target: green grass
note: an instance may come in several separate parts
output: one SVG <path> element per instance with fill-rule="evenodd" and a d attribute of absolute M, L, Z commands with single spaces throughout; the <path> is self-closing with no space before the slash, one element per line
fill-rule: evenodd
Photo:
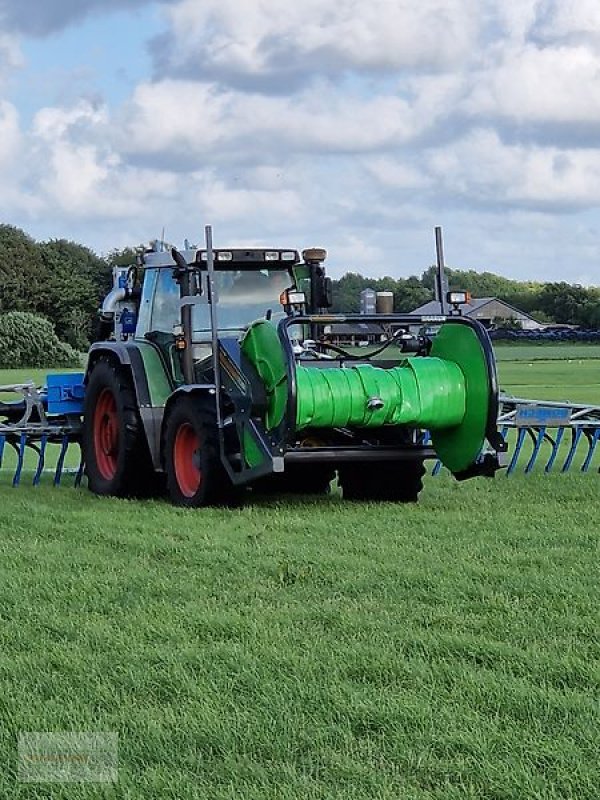
<path fill-rule="evenodd" d="M 598 726 L 599 689 L 597 475 L 452 483 L 448 478 L 429 479 L 420 506 L 352 505 L 339 500 L 266 502 L 233 511 L 185 512 L 161 502 L 136 503 L 99 499 L 82 490 L 0 490 L 2 557 L 0 572 L 0 743 L 5 771 L 0 780 L 0 796 L 17 798 L 390 798 L 596 798 L 600 780 Z M 100 793 L 98 787 L 58 786 L 46 790 L 15 783 L 15 741 L 19 731 L 114 731 L 120 735 L 119 785 Z"/>
<path fill-rule="evenodd" d="M 600 405 L 600 360 L 570 358 L 563 361 L 554 360 L 546 361 L 537 360 L 531 361 L 519 360 L 498 362 L 499 381 L 502 390 L 515 396 L 538 399 L 559 400 Z"/>
<path fill-rule="evenodd" d="M 501 345 L 495 347 L 500 385 L 504 392 L 520 397 L 547 400 L 556 400 L 600 405 L 600 345 L 583 344 L 535 345 Z"/>
<path fill-rule="evenodd" d="M 86 798 L 333 799 L 448 800 L 597 799 L 600 782 L 600 659 L 598 539 L 598 473 L 451 481 L 447 476 L 428 478 L 419 506 L 349 504 L 340 499 L 259 501 L 237 510 L 184 511 L 161 501 L 131 502 L 97 498 L 84 490 L 0 486 L 0 798 Z M 112 731 L 120 736 L 119 782 L 115 787 L 19 784 L 17 777 L 16 737 L 26 731 Z M 576 400 L 596 390 L 596 360 L 524 362 L 500 361 L 502 386 L 532 396 L 566 391 Z M 24 378 L 0 373 L 0 383 Z"/>
<path fill-rule="evenodd" d="M 0 386 L 26 382 L 32 379 L 37 386 L 45 385 L 46 377 L 49 373 L 57 373 L 80 372 L 84 369 L 72 369 L 62 368 L 60 369 L 0 369 Z"/>
<path fill-rule="evenodd" d="M 494 343 L 494 350 L 499 361 L 506 361 L 525 360 L 529 361 L 540 360 L 595 359 L 600 359 L 600 344 L 586 343 L 533 343 L 529 344 L 513 343 Z"/>

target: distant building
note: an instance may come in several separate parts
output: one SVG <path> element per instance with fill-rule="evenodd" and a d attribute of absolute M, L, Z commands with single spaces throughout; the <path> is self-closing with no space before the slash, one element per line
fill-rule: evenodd
<path fill-rule="evenodd" d="M 547 327 L 529 315 L 500 299 L 493 297 L 472 298 L 470 304 L 461 306 L 461 311 L 464 316 L 480 321 L 487 329 L 493 326 L 501 326 L 503 322 L 516 323 L 524 330 L 540 330 Z M 431 301 L 415 309 L 412 313 L 422 315 L 440 315 L 440 307 L 438 301 Z"/>
<path fill-rule="evenodd" d="M 324 332 L 327 336 L 327 340 L 335 344 L 359 346 L 362 343 L 372 344 L 381 341 L 384 336 L 384 331 L 381 326 L 373 323 L 357 323 L 351 324 L 339 323 L 324 327 Z"/>

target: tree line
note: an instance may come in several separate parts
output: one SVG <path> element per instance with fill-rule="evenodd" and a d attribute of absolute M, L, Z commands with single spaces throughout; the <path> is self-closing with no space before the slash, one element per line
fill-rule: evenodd
<path fill-rule="evenodd" d="M 86 350 L 92 337 L 98 309 L 111 284 L 112 266 L 134 263 L 134 250 L 115 250 L 102 257 L 80 244 L 62 239 L 37 242 L 23 231 L 10 225 L 0 225 L 0 312 L 29 312 L 45 318 L 52 323 L 60 340 L 79 350 Z M 545 283 L 512 280 L 492 273 L 447 269 L 449 289 L 470 291 L 474 297 L 498 297 L 542 322 L 566 323 L 600 330 L 600 288 L 572 285 L 565 282 Z M 360 304 L 360 292 L 365 288 L 393 292 L 397 312 L 409 312 L 434 298 L 435 269 L 432 265 L 419 276 L 373 278 L 350 272 L 333 282 L 334 312 L 358 312 Z"/>
<path fill-rule="evenodd" d="M 590 329 L 600 329 L 600 287 L 584 287 L 563 282 L 537 282 L 512 280 L 489 272 L 476 272 L 472 270 L 446 269 L 449 289 L 457 291 L 469 291 L 474 298 L 497 297 L 541 322 L 548 323 L 572 324 Z M 394 295 L 395 311 L 409 312 L 434 298 L 436 268 L 432 265 L 419 276 L 400 278 L 385 277 L 374 279 L 355 273 L 348 273 L 334 283 L 334 312 L 357 312 L 360 308 L 360 292 L 367 287 L 379 291 L 392 291 Z"/>
<path fill-rule="evenodd" d="M 0 312 L 28 312 L 47 319 L 52 323 L 59 338 L 77 350 L 86 350 L 92 337 L 100 303 L 112 284 L 112 269 L 115 264 L 132 263 L 133 251 L 114 251 L 102 258 L 85 246 L 63 239 L 37 242 L 20 229 L 7 225 L 0 225 Z"/>

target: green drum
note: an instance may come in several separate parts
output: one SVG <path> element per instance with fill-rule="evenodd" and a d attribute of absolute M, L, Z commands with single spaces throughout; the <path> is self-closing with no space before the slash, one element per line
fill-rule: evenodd
<path fill-rule="evenodd" d="M 373 429 L 388 426 L 403 426 L 431 432 L 433 446 L 442 462 L 454 473 L 466 470 L 476 459 L 484 446 L 491 390 L 485 354 L 476 332 L 465 324 L 445 323 L 433 342 L 431 355 L 426 357 L 402 358 L 389 369 L 366 364 L 308 367 L 296 365 L 296 426 L 298 430 L 348 427 Z M 288 379 L 284 352 L 275 327 L 267 320 L 259 320 L 249 328 L 242 342 L 242 351 L 255 368 L 264 384 L 269 403 L 265 423 L 269 431 L 283 422 L 288 400 Z"/>

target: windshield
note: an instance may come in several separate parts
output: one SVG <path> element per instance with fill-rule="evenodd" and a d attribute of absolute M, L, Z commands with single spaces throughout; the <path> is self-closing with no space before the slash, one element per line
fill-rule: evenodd
<path fill-rule="evenodd" d="M 292 284 L 293 280 L 287 270 L 277 269 L 263 269 L 258 271 L 241 270 L 215 271 L 215 283 L 218 300 L 217 313 L 219 331 L 242 332 L 249 323 L 266 315 L 270 311 L 275 320 L 284 316 L 279 299 L 281 293 Z M 173 326 L 180 322 L 179 297 L 179 286 L 173 277 L 172 271 L 163 269 L 159 271 L 152 313 L 151 329 L 157 331 L 172 332 Z M 202 288 L 202 294 L 196 298 L 192 316 L 195 338 L 203 339 L 210 331 L 210 308 L 208 304 L 207 273 L 202 271 L 199 276 Z"/>

